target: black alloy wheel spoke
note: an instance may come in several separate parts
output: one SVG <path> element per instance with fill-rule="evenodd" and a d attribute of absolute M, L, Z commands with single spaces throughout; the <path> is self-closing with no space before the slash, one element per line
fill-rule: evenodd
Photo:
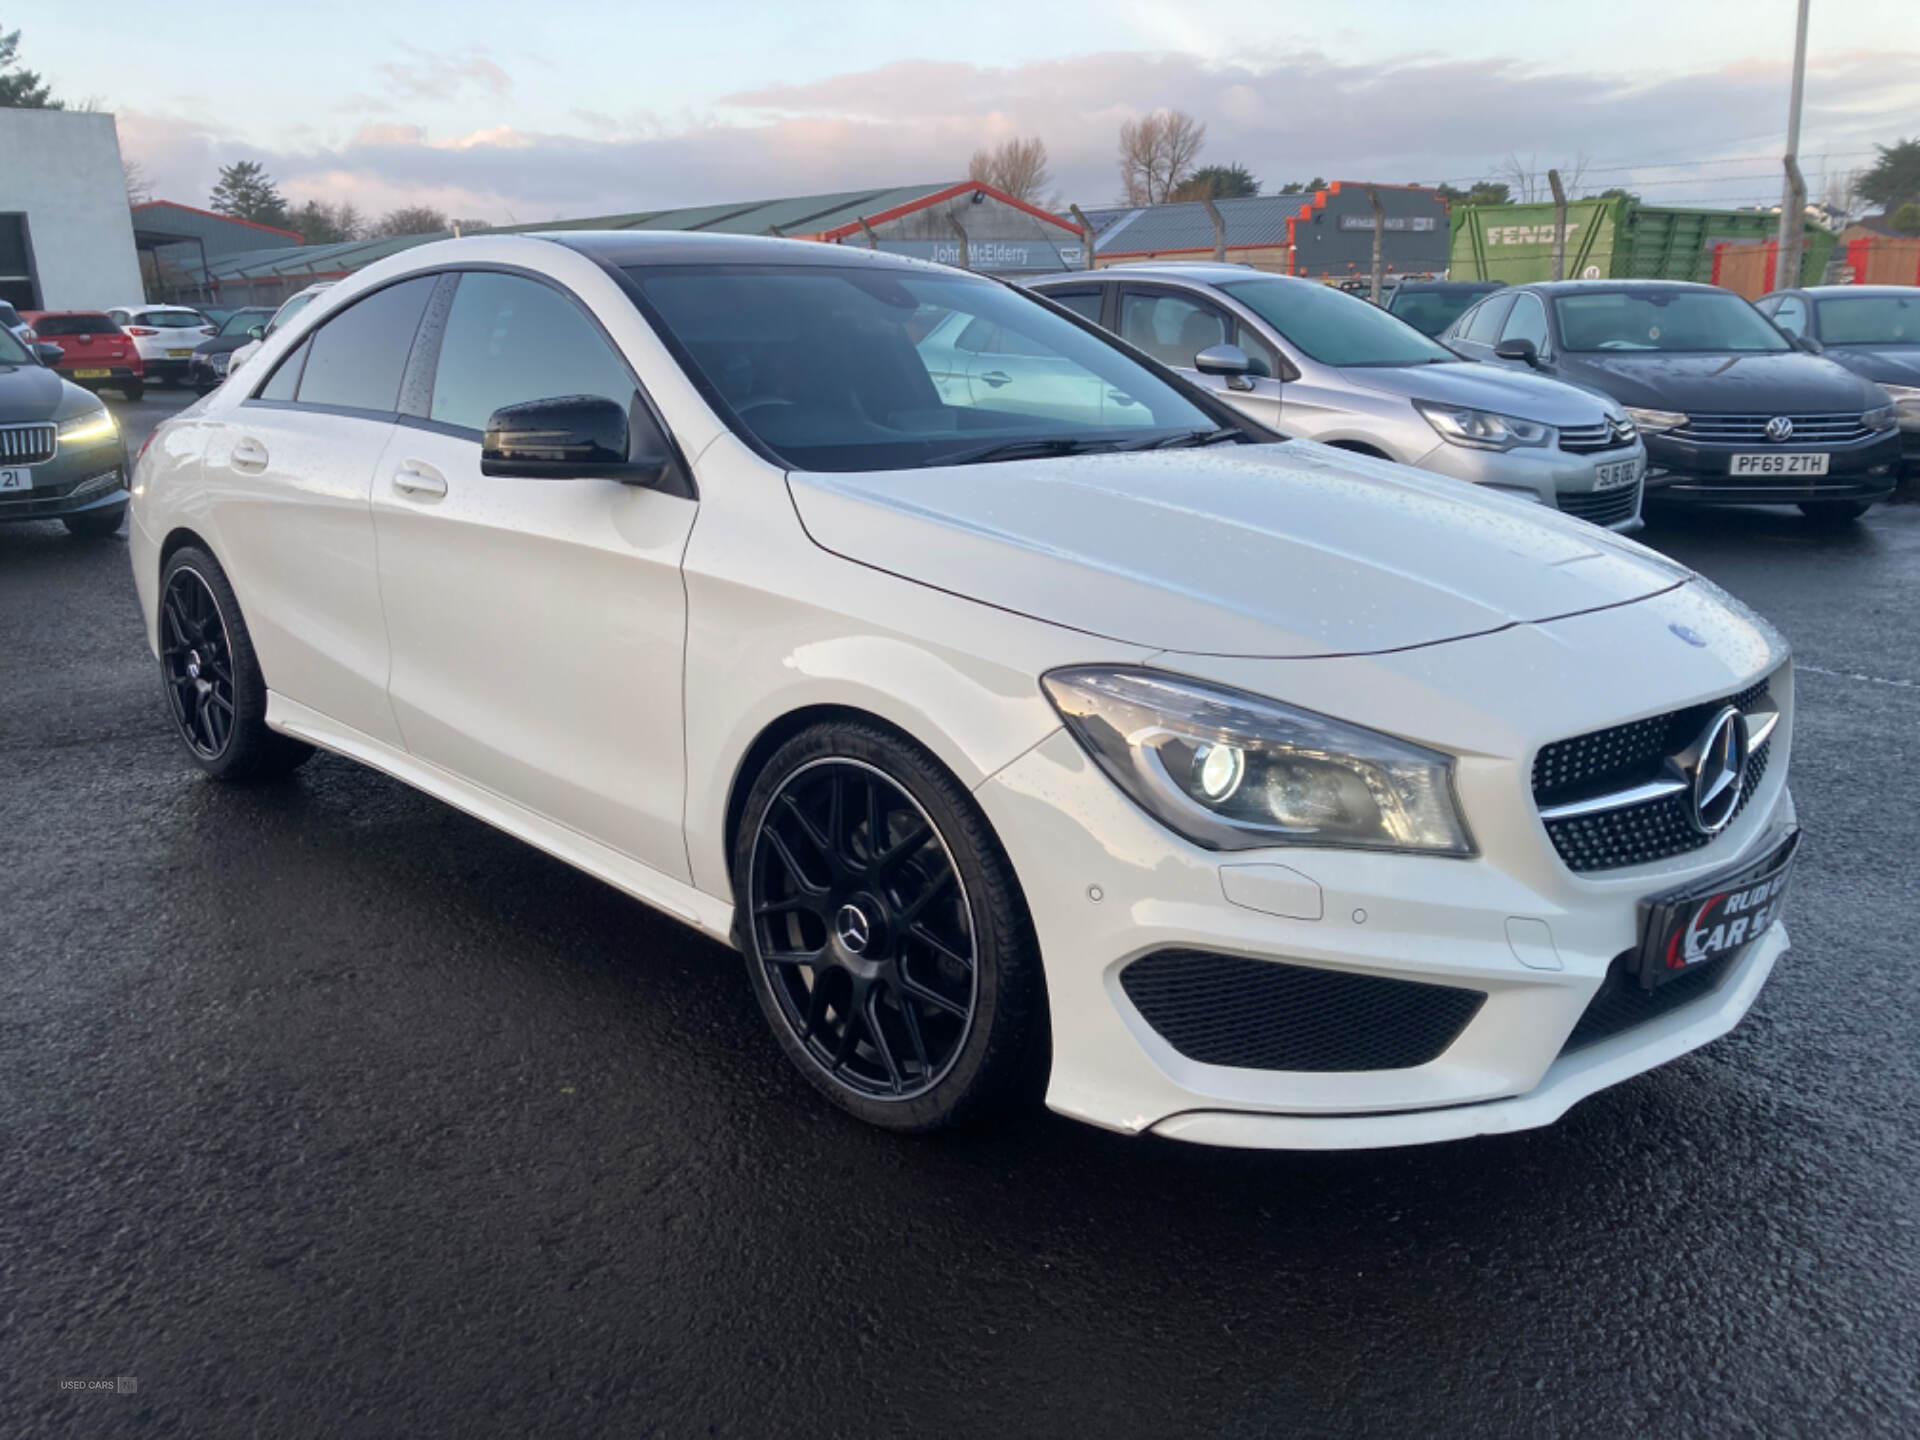
<path fill-rule="evenodd" d="M 804 766 L 788 778 L 763 811 L 753 846 L 746 901 L 755 963 L 783 1022 L 810 1060 L 837 1085 L 867 1098 L 911 1099 L 931 1089 L 953 1067 L 973 1028 L 979 978 L 970 910 L 955 862 L 938 830 L 913 798 L 886 774 L 860 762 L 831 758 Z"/>

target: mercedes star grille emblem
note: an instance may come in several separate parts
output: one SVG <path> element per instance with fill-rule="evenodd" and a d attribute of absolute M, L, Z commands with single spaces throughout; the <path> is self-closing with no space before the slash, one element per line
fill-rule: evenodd
<path fill-rule="evenodd" d="M 1690 819 L 1700 834 L 1716 835 L 1730 823 L 1740 803 L 1748 755 L 1747 729 L 1744 716 L 1732 706 L 1724 706 L 1715 714 L 1687 754 L 1692 783 Z"/>
<path fill-rule="evenodd" d="M 1768 440 L 1777 443 L 1782 443 L 1791 439 L 1794 431 L 1793 421 L 1787 416 L 1775 416 L 1767 421 L 1765 427 L 1765 435 Z"/>

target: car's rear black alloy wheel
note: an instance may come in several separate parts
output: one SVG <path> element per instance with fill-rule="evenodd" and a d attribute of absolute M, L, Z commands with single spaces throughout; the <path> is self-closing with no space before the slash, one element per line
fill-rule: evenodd
<path fill-rule="evenodd" d="M 173 571 L 162 597 L 161 626 L 163 672 L 173 713 L 190 748 L 209 761 L 222 755 L 232 739 L 235 721 L 235 692 L 232 655 L 227 629 L 211 589 L 199 572 L 184 566 Z"/>
<path fill-rule="evenodd" d="M 762 811 L 751 853 L 748 891 L 754 955 L 782 1018 L 809 1058 L 835 1083 L 861 1096 L 894 1101 L 923 1095 L 947 1075 L 968 1040 L 979 999 L 979 963 L 967 893 L 952 854 L 927 812 L 884 772 L 861 761 L 835 757 L 811 761 L 789 775 Z"/>

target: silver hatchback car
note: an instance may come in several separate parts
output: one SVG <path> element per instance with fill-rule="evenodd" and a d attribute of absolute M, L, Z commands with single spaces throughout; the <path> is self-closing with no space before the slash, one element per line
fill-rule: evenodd
<path fill-rule="evenodd" d="M 1647 456 L 1635 428 L 1617 402 L 1581 387 L 1465 360 L 1402 321 L 1357 297 L 1314 281 L 1217 263 L 1157 263 L 1046 277 L 1029 282 L 1029 288 L 1095 322 L 1164 364 L 1181 371 L 1275 430 L 1500 489 L 1620 531 L 1638 526 Z M 1022 356 L 994 352 L 992 336 L 953 336 L 952 366 L 987 383 L 1022 363 Z"/>

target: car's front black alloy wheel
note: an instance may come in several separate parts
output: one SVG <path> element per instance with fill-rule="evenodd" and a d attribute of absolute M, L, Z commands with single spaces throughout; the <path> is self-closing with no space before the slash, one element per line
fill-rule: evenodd
<path fill-rule="evenodd" d="M 748 887 L 754 958 L 793 1038 L 828 1078 L 856 1094 L 878 1100 L 908 1100 L 925 1094 L 947 1074 L 966 1045 L 978 1008 L 979 966 L 967 889 L 953 855 L 926 812 L 902 787 L 875 766 L 850 758 L 820 758 L 790 774 L 761 813 L 752 851 Z"/>
<path fill-rule="evenodd" d="M 189 748 L 203 760 L 218 760 L 232 740 L 236 715 L 236 701 L 230 639 L 219 606 L 205 577 L 188 565 L 174 569 L 161 598 L 161 662 L 174 717 Z"/>

